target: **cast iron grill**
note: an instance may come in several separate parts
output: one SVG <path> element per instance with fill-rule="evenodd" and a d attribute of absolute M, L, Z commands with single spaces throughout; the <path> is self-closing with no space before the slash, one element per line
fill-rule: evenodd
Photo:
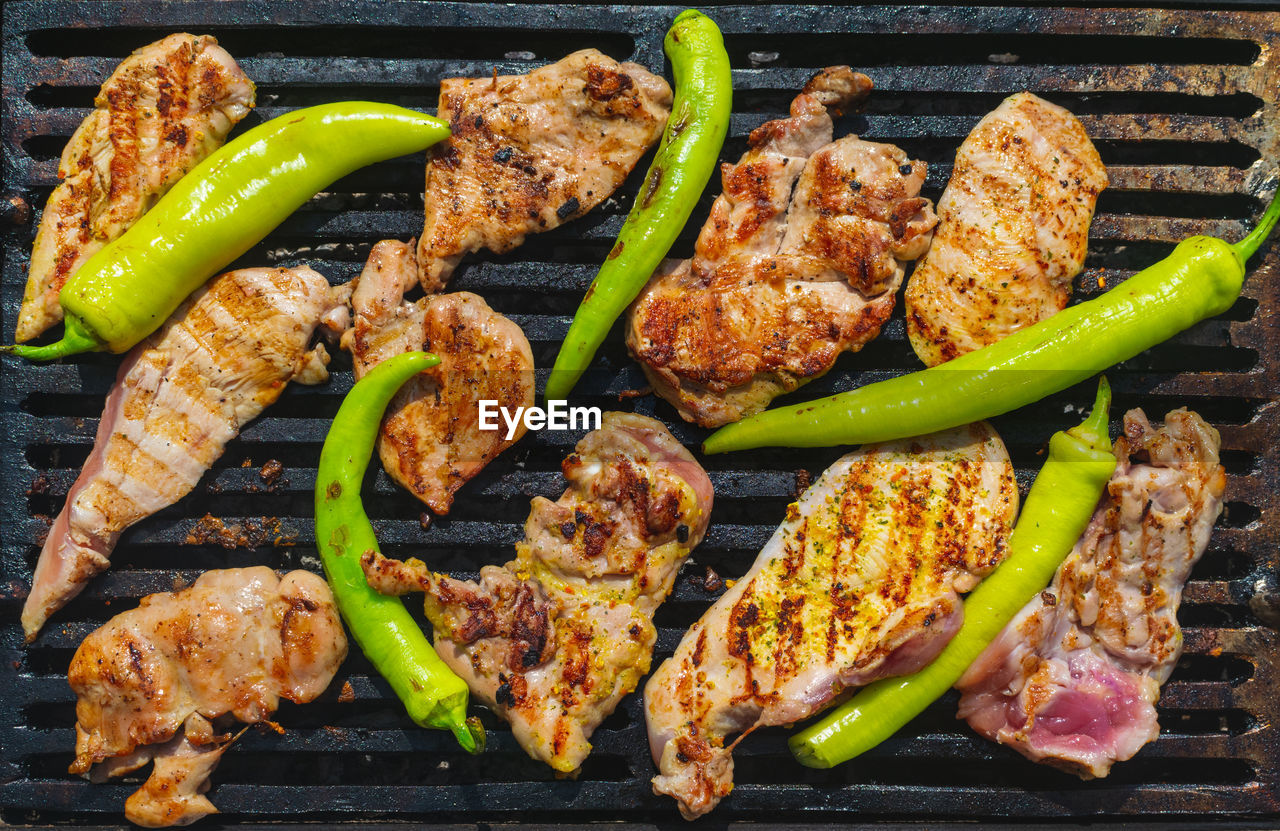
<path fill-rule="evenodd" d="M 864 111 L 844 118 L 836 129 L 896 143 L 930 164 L 927 195 L 937 200 L 961 138 L 1005 95 L 1027 88 L 1079 113 L 1111 171 L 1076 297 L 1094 297 L 1196 232 L 1239 238 L 1277 181 L 1280 13 L 1237 10 L 917 7 L 753 7 L 715 7 L 734 63 L 735 113 L 724 159 L 737 159 L 750 129 L 782 112 L 809 74 L 826 64 L 847 63 L 870 74 L 877 88 Z M 1280 304 L 1275 247 L 1256 263 L 1237 306 L 1110 372 L 1119 412 L 1140 405 L 1155 418 L 1185 403 L 1222 430 L 1229 507 L 1187 589 L 1181 615 L 1188 647 L 1161 701 L 1162 736 L 1105 780 L 1085 784 L 976 738 L 954 718 L 954 696 L 941 701 L 880 749 L 834 771 L 808 771 L 789 760 L 783 730 L 763 730 L 738 747 L 736 792 L 707 821 L 904 821 L 1264 817 L 1280 816 L 1276 625 L 1280 419 L 1274 316 Z M 95 787 L 66 774 L 73 747 L 74 699 L 64 679 L 69 658 L 84 635 L 142 595 L 187 583 L 204 569 L 255 564 L 318 569 L 310 518 L 314 467 L 329 419 L 351 382 L 350 361 L 339 355 L 329 385 L 292 388 L 237 440 L 188 498 L 126 532 L 104 574 L 25 648 L 17 619 L 42 538 L 88 452 L 117 358 L 97 355 L 43 367 L 5 358 L 0 379 L 0 569 L 0 823 L 116 823 L 137 780 Z M 30 2 L 6 4 L 3 21 L 3 191 L 40 208 L 56 181 L 57 158 L 108 72 L 131 50 L 176 30 L 215 34 L 259 86 L 259 107 L 244 127 L 295 107 L 344 98 L 370 98 L 433 111 L 440 78 L 520 72 L 586 46 L 662 68 L 661 38 L 678 7 L 235 1 L 215 4 Z M 212 794 L 225 822 L 400 820 L 431 822 L 674 820 L 673 802 L 650 794 L 651 766 L 638 696 L 630 696 L 594 736 L 596 749 L 576 781 L 562 781 L 523 754 L 502 722 L 481 711 L 490 735 L 487 754 L 468 758 L 444 734 L 416 729 L 361 656 L 353 655 L 321 701 L 279 711 L 283 733 L 249 731 L 220 764 Z M 465 489 L 449 518 L 420 525 L 421 506 L 378 472 L 365 494 L 386 551 L 464 575 L 509 557 L 532 495 L 560 493 L 558 463 L 580 434 L 532 434 Z M 589 216 L 505 254 L 468 257 L 451 286 L 477 292 L 525 327 L 540 367 L 548 367 L 579 299 L 621 224 L 639 176 Z M 704 458 L 718 495 L 711 530 L 658 615 L 660 662 L 715 595 L 701 584 L 707 566 L 730 578 L 746 570 L 808 471 L 816 475 L 841 454 L 769 450 Z M 392 160 L 348 177 L 314 200 L 236 265 L 307 263 L 338 283 L 356 275 L 373 241 L 414 236 L 421 227 L 422 158 Z M 652 398 L 620 395 L 645 385 L 616 332 L 577 392 L 578 402 L 656 414 L 692 447 L 704 436 Z M 995 421 L 1027 486 L 1049 432 L 1069 424 L 1093 394 L 1082 386 Z M 844 389 L 916 368 L 899 312 L 876 341 L 797 397 Z M 6 338 L 12 333 L 35 222 L 5 227 L 0 297 Z M 714 182 L 676 249 L 685 256 L 719 184 Z M 273 459 L 284 466 L 276 479 L 261 471 Z"/>

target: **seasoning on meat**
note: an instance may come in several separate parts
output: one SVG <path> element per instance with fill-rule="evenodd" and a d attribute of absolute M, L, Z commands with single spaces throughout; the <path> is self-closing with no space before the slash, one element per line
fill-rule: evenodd
<path fill-rule="evenodd" d="M 186 825 L 217 810 L 203 794 L 209 787 L 208 778 L 233 740 L 231 718 L 250 723 L 265 721 L 277 708 L 281 698 L 304 704 L 324 691 L 347 654 L 347 642 L 328 585 L 311 572 L 295 571 L 282 578 L 266 567 L 208 571 L 183 591 L 145 596 L 137 608 L 114 617 L 83 640 L 71 662 L 67 677 L 77 696 L 76 758 L 69 771 L 99 782 L 134 771 L 155 759 L 153 772 L 124 808 L 129 821 L 148 827 Z"/>
<path fill-rule="evenodd" d="M 796 723 L 830 705 L 842 691 L 883 677 L 911 673 L 931 661 L 958 630 L 964 610 L 960 597 L 1003 559 L 1018 500 L 1012 466 L 1001 439 L 983 422 L 933 435 L 862 448 L 839 459 L 787 509 L 787 516 L 750 569 L 700 619 L 645 685 L 645 709 L 651 749 L 659 769 L 653 791 L 675 797 L 686 819 L 708 813 L 732 789 L 733 745 L 758 727 Z M 725 747 L 725 737 L 736 732 L 740 738 Z"/>
<path fill-rule="evenodd" d="M 951 180 L 938 205 L 940 220 L 933 243 L 909 281 L 905 296 L 908 331 L 914 351 L 926 365 L 933 366 L 991 343 L 1063 310 L 1070 297 L 1073 280 L 1083 266 L 1091 221 L 1098 195 L 1108 184 L 1107 172 L 1082 125 L 1070 112 L 1027 92 L 1009 97 L 975 127 L 959 148 Z"/>
<path fill-rule="evenodd" d="M 1125 414 L 1124 435 L 1113 448 L 1119 464 L 1088 527 L 1046 591 L 1027 604 L 956 684 L 962 693 L 959 714 L 979 733 L 1034 759 L 1088 779 L 1107 776 L 1113 763 L 1129 759 L 1159 734 L 1155 704 L 1181 653 L 1183 636 L 1176 618 L 1183 586 L 1208 544 L 1212 528 L 1222 509 L 1225 475 L 1218 456 L 1220 436 L 1196 414 L 1182 409 L 1167 414 L 1164 424 L 1154 428 L 1140 409 Z"/>
<path fill-rule="evenodd" d="M 325 278 L 306 267 L 238 270 L 222 275 L 194 294 L 162 328 L 125 357 L 101 415 L 94 447 L 44 543 L 21 618 L 29 642 L 48 618 L 79 592 L 90 578 L 107 568 L 116 540 L 127 527 L 180 499 L 189 492 L 240 429 L 280 396 L 290 379 L 313 385 L 327 379 L 328 354 L 321 343 L 310 349 L 311 338 L 320 325 L 339 331 L 347 326 L 346 287 L 331 289 Z"/>
<path fill-rule="evenodd" d="M 532 347 L 517 324 L 492 310 L 478 295 L 462 292 L 425 296 L 410 303 L 403 298 L 417 278 L 413 244 L 389 240 L 376 244 L 353 292 L 354 324 L 343 337 L 343 345 L 352 352 L 357 379 L 391 356 L 421 349 L 440 357 L 439 364 L 407 382 L 392 402 L 379 434 L 378 451 L 387 473 L 438 514 L 448 514 L 455 492 L 526 432 L 522 421 L 509 441 L 506 430 L 480 430 L 478 401 L 488 399 L 512 411 L 535 404 Z"/>
<path fill-rule="evenodd" d="M 751 132 L 750 148 L 737 165 L 722 166 L 723 188 L 697 241 L 693 260 L 665 262 L 636 300 L 628 320 L 627 343 L 658 394 L 676 406 L 683 418 L 707 427 L 723 425 L 764 409 L 773 398 L 827 372 L 842 352 L 857 350 L 877 335 L 893 308 L 906 263 L 925 252 L 935 220 L 930 201 L 918 196 L 925 177 L 925 163 L 909 160 L 901 149 L 848 136 L 833 143 L 832 111 L 864 99 L 871 89 L 870 80 L 846 67 L 831 67 L 814 76 L 791 105 L 791 117 L 770 122 Z"/>
<path fill-rule="evenodd" d="M 480 698 L 512 724 L 514 735 L 529 754 L 566 774 L 577 770 L 590 752 L 589 736 L 649 670 L 656 634 L 652 616 L 671 590 L 682 563 L 703 537 L 713 502 L 712 485 L 706 473 L 660 422 L 636 414 L 606 413 L 601 428 L 588 434 L 561 466 L 570 486 L 557 502 L 535 497 L 515 559 L 502 567 L 486 566 L 475 583 L 433 573 L 417 559 L 404 563 L 369 553 L 362 562 L 371 585 L 385 593 L 426 592 L 426 615 L 435 628 L 437 652 Z"/>
<path fill-rule="evenodd" d="M 664 130 L 673 95 L 666 82 L 635 63 L 619 63 L 593 49 L 586 49 L 525 75 L 443 80 L 437 112 L 451 123 L 452 136 L 431 151 L 426 173 L 425 224 L 417 252 L 421 283 L 427 291 L 440 291 L 464 255 L 485 248 L 500 254 L 520 245 L 527 234 L 550 230 L 591 209 L 612 194 Z"/>
<path fill-rule="evenodd" d="M 31 340 L 64 318 L 57 294 L 71 275 L 92 255 L 119 236 L 140 217 L 181 177 L 221 145 L 230 131 L 254 106 L 254 85 L 213 37 L 178 33 L 137 50 L 117 67 L 95 98 L 95 109 L 79 127 L 63 151 L 57 175 L 64 181 L 52 192 L 41 218 L 16 331 L 17 343 Z"/>

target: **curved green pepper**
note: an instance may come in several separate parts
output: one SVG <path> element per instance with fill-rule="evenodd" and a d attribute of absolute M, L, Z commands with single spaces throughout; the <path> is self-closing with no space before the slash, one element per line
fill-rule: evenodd
<path fill-rule="evenodd" d="M 677 15 L 664 40 L 664 50 L 671 63 L 675 81 L 673 108 L 658 150 L 617 241 L 586 294 L 563 341 L 546 386 L 546 399 L 565 399 L 591 361 L 615 321 L 645 285 L 682 230 L 712 174 L 729 125 L 732 94 L 730 62 L 719 30 L 712 20 L 692 8 Z"/>
<path fill-rule="evenodd" d="M 1198 236 L 1182 241 L 1170 255 L 1097 298 L 1071 307 L 984 348 L 960 356 L 941 365 L 807 403 L 770 410 L 719 429 L 707 439 L 702 448 L 708 454 L 766 446 L 826 446 L 875 442 L 929 433 L 1006 413 L 1084 380 L 1113 365 L 1130 358 L 1205 319 L 1226 312 L 1239 296 L 1245 275 L 1245 263 L 1267 237 L 1280 215 L 1279 190 L 1255 230 L 1234 246 L 1214 237 Z"/>
<path fill-rule="evenodd" d="M 7 346 L 0 349 L 33 360 L 47 360 L 95 350 L 126 351 L 159 327 L 191 292 L 252 247 L 311 197 L 338 179 L 373 162 L 425 149 L 450 135 L 446 121 L 393 105 L 367 102 L 342 102 L 297 110 L 264 123 L 223 146 L 190 171 L 126 232 L 91 257 L 63 286 L 58 298 L 66 313 L 64 338 L 46 346 Z"/>
<path fill-rule="evenodd" d="M 472 753 L 483 751 L 485 734 L 477 719 L 465 717 L 469 693 L 466 684 L 442 662 L 399 598 L 382 595 L 368 585 L 359 561 L 366 551 L 379 551 L 374 531 L 361 503 L 360 490 L 382 417 L 388 403 L 407 379 L 440 362 L 437 357 L 423 352 L 409 352 L 383 361 L 351 388 L 334 419 L 322 449 L 315 488 L 315 529 L 317 546 L 340 613 L 367 658 L 394 689 L 413 721 L 422 726 L 451 730 L 462 747 Z"/>
<path fill-rule="evenodd" d="M 792 737 L 788 743 L 797 760 L 809 767 L 827 768 L 848 760 L 882 743 L 949 689 L 1017 613 L 1048 584 L 1085 529 L 1117 464 L 1107 432 L 1110 391 L 1104 376 L 1100 382 L 1094 409 L 1081 425 L 1051 436 L 1048 458 L 1034 482 L 1009 542 L 1010 554 L 1001 565 L 964 599 L 964 621 L 954 637 L 928 666 L 910 675 L 883 679 L 865 687 L 827 717 Z"/>

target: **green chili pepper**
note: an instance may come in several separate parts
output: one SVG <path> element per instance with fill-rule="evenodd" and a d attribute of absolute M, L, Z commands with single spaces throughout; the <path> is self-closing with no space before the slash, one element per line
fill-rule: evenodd
<path fill-rule="evenodd" d="M 865 687 L 827 717 L 792 737 L 789 744 L 794 756 L 805 766 L 824 768 L 844 762 L 880 744 L 946 692 L 1022 608 L 1048 584 L 1085 529 L 1116 466 L 1107 431 L 1110 390 L 1104 377 L 1100 381 L 1094 409 L 1082 425 L 1051 436 L 1048 458 L 1034 482 L 1009 542 L 1010 556 L 965 599 L 962 627 L 931 664 L 911 675 L 883 679 Z"/>
<path fill-rule="evenodd" d="M 450 135 L 446 121 L 392 105 L 366 102 L 341 102 L 298 110 L 266 122 L 220 148 L 188 173 L 125 233 L 91 257 L 63 286 L 58 298 L 66 313 L 63 339 L 45 346 L 7 346 L 0 349 L 33 360 L 47 360 L 95 350 L 126 351 L 159 327 L 191 292 L 252 247 L 311 197 L 341 177 L 374 162 L 424 149 Z"/>
<path fill-rule="evenodd" d="M 1238 299 L 1245 274 L 1245 263 L 1267 237 L 1280 215 L 1279 190 L 1255 230 L 1235 246 L 1206 235 L 1181 241 L 1172 254 L 1095 299 L 1065 309 L 1054 316 L 944 364 L 801 405 L 778 408 L 721 428 L 707 439 L 702 448 L 708 454 L 765 446 L 826 446 L 876 442 L 930 433 L 1005 413 L 1066 388 L 1166 340 L 1202 320 L 1225 312 Z"/>
<path fill-rule="evenodd" d="M 436 356 L 421 352 L 409 352 L 383 361 L 353 386 L 335 416 L 321 452 L 315 490 L 315 526 L 317 546 L 341 615 L 367 658 L 393 687 L 415 724 L 451 730 L 462 747 L 472 753 L 483 751 L 485 734 L 477 718 L 467 719 L 468 687 L 442 662 L 399 598 L 382 595 L 368 585 L 359 561 L 366 551 L 379 551 L 373 528 L 363 508 L 360 491 L 384 410 L 392 397 L 408 378 L 440 362 Z"/>
<path fill-rule="evenodd" d="M 673 108 L 654 160 L 616 242 L 584 298 L 565 337 L 546 385 L 546 399 L 565 399 L 591 361 L 616 319 L 640 292 L 682 230 L 714 170 L 728 127 L 731 109 L 732 83 L 729 59 L 717 24 L 692 8 L 677 15 L 664 41 L 664 49 L 671 63 L 675 81 Z"/>

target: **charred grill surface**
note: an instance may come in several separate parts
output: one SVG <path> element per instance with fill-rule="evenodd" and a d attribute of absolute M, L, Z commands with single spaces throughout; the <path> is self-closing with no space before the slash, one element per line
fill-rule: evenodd
<path fill-rule="evenodd" d="M 796 90 L 820 67 L 849 62 L 876 82 L 864 111 L 837 120 L 836 132 L 895 144 L 930 166 L 923 195 L 936 201 L 950 175 L 954 151 L 976 122 L 1009 94 L 1026 88 L 1077 113 L 1110 171 L 1074 297 L 1090 298 L 1164 255 L 1186 234 L 1209 233 L 1236 240 L 1262 208 L 1257 195 L 1274 187 L 1280 151 L 1280 14 L 1241 9 L 1195 10 L 1183 3 L 1172 9 L 749 6 L 708 8 L 723 28 L 734 67 L 735 112 L 722 160 L 737 160 L 750 130 L 784 113 Z M 1193 408 L 1222 432 L 1227 508 L 1190 580 L 1180 614 L 1187 646 L 1160 701 L 1161 737 L 1101 782 L 1082 783 L 978 738 L 956 719 L 952 694 L 868 757 L 832 771 L 806 770 L 791 762 L 782 729 L 761 730 L 736 753 L 736 788 L 714 821 L 866 822 L 1001 819 L 1017 821 L 1280 817 L 1280 651 L 1273 626 L 1280 624 L 1280 407 L 1276 315 L 1280 310 L 1280 245 L 1259 256 L 1237 306 L 1108 373 L 1118 393 L 1115 410 Z M 74 701 L 65 670 L 82 637 L 141 596 L 191 581 L 204 569 L 256 565 L 318 569 L 310 520 L 314 469 L 328 422 L 353 379 L 343 354 L 328 385 L 293 388 L 239 436 L 190 496 L 125 533 L 111 566 L 27 649 L 17 618 L 44 534 L 87 455 L 118 358 L 98 355 L 48 367 L 0 362 L 0 733 L 0 823 L 117 824 L 132 781 L 96 787 L 65 774 L 74 748 Z M 58 156 L 106 76 L 133 49 L 174 31 L 213 34 L 257 84 L 259 105 L 240 130 L 292 108 L 344 98 L 383 100 L 432 111 L 442 78 L 521 73 L 588 46 L 657 71 L 664 66 L 660 40 L 678 8 L 353 1 L 95 4 L 36 1 L 4 4 L 3 33 L 3 222 L 39 211 L 55 184 Z M 652 773 L 639 696 L 632 694 L 592 737 L 596 748 L 576 781 L 559 781 L 519 748 L 505 724 L 481 710 L 491 737 L 486 755 L 468 758 L 444 733 L 417 730 L 362 657 L 352 654 L 321 701 L 277 712 L 284 733 L 250 731 L 223 757 L 211 793 L 225 823 L 358 821 L 479 822 L 580 820 L 678 821 L 674 804 L 649 792 Z M 367 500 L 387 556 L 421 556 L 434 568 L 473 580 L 481 566 L 508 560 L 533 496 L 560 493 L 559 462 L 582 432 L 531 434 L 462 489 L 449 516 L 421 527 L 421 504 L 379 472 Z M 723 588 L 721 578 L 740 577 L 780 521 L 798 486 L 843 454 L 833 450 L 767 451 L 703 458 L 717 492 L 711 527 L 657 618 L 656 666 Z M 451 278 L 451 289 L 474 292 L 525 328 L 542 380 L 578 302 L 620 227 L 641 178 L 633 175 L 613 199 L 563 228 L 535 236 L 510 254 L 469 256 Z M 321 194 L 233 267 L 307 264 L 337 283 L 355 277 L 376 240 L 416 236 L 422 226 L 423 157 L 368 167 Z M 617 399 L 646 382 L 616 335 L 579 386 L 576 403 L 655 414 L 689 447 L 706 436 L 652 397 Z M 995 421 L 1026 488 L 1050 431 L 1074 424 L 1093 391 L 1081 387 Z M 898 310 L 878 338 L 793 397 L 808 398 L 918 368 Z M 0 312 L 5 340 L 12 335 L 34 232 L 34 221 L 4 225 Z M 687 258 L 719 183 L 706 193 L 672 255 Z"/>

